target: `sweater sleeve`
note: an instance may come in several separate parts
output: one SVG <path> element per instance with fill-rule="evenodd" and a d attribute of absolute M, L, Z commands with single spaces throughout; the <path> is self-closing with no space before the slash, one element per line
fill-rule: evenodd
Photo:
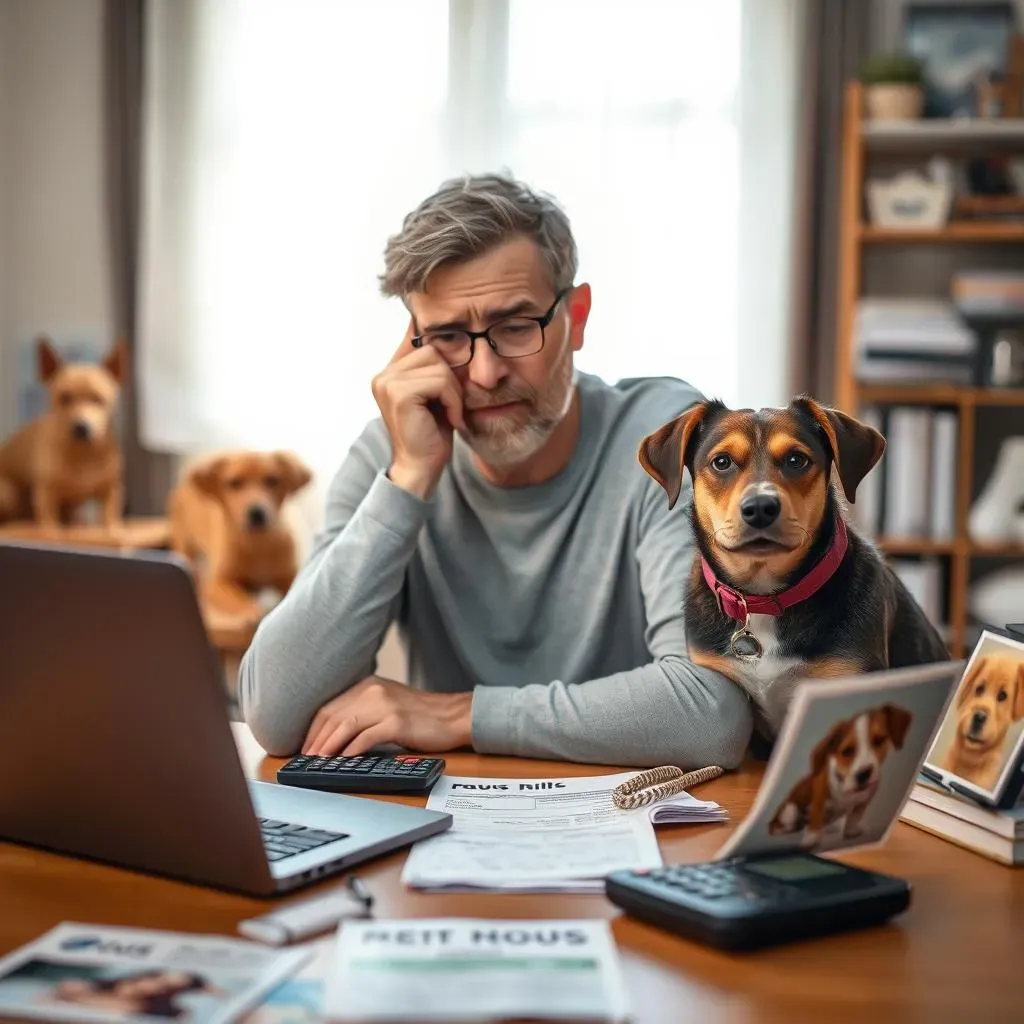
<path fill-rule="evenodd" d="M 401 599 L 405 572 L 431 505 L 393 484 L 384 471 L 389 459 L 383 445 L 370 429 L 353 446 L 329 487 L 323 528 L 286 597 L 263 618 L 240 664 L 238 689 L 241 712 L 259 744 L 271 755 L 288 756 L 299 749 L 314 715 L 323 704 L 373 672 L 377 653 Z"/>
<path fill-rule="evenodd" d="M 683 606 L 687 580 L 696 549 L 686 507 L 690 491 L 685 490 L 677 507 L 669 512 L 664 491 L 653 481 L 644 489 L 639 514 L 637 557 L 647 622 L 646 635 L 651 661 L 630 670 L 570 685 L 560 680 L 517 687 L 476 686 L 472 706 L 472 744 L 478 752 L 643 767 L 670 763 L 688 769 L 713 764 L 732 769 L 742 761 L 753 730 L 753 716 L 744 692 L 725 677 L 688 660 Z"/>

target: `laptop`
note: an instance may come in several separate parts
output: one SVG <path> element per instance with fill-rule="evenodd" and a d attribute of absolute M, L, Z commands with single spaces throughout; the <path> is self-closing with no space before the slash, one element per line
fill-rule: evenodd
<path fill-rule="evenodd" d="M 0 828 L 1 839 L 258 897 L 286 892 L 449 828 L 451 815 L 376 799 L 306 790 L 246 779 L 234 740 L 222 670 L 203 623 L 189 568 L 166 553 L 125 554 L 0 542 Z"/>

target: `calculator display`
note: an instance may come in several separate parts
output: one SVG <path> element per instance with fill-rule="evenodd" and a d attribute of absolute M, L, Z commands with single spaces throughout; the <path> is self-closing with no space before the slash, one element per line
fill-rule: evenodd
<path fill-rule="evenodd" d="M 808 857 L 794 856 L 761 860 L 746 861 L 743 865 L 744 870 L 779 880 L 797 882 L 824 877 L 828 877 L 844 873 L 844 868 L 824 860 Z"/>

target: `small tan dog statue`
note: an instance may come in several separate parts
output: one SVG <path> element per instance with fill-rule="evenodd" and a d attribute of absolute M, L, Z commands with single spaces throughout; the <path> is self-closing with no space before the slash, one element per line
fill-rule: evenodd
<path fill-rule="evenodd" d="M 49 410 L 24 426 L 0 447 L 0 520 L 34 519 L 41 526 L 52 528 L 72 524 L 81 505 L 93 499 L 101 503 L 103 525 L 114 530 L 122 524 L 124 492 L 122 451 L 113 429 L 114 415 L 126 375 L 127 351 L 119 341 L 100 365 L 63 361 L 48 339 L 42 336 L 37 342 L 37 364 L 39 377 L 46 385 L 50 403 Z"/>

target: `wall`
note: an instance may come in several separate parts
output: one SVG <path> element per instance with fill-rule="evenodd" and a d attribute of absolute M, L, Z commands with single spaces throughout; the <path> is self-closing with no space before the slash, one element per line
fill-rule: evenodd
<path fill-rule="evenodd" d="M 0 425 L 5 433 L 13 427 L 17 414 L 17 353 L 25 341 L 44 331 L 57 341 L 109 344 L 112 325 L 109 290 L 108 251 L 103 217 L 101 87 L 101 0 L 1 0 L 0 30 L 4 71 L 0 83 L 0 108 L 6 111 L 0 126 L 0 276 Z"/>

